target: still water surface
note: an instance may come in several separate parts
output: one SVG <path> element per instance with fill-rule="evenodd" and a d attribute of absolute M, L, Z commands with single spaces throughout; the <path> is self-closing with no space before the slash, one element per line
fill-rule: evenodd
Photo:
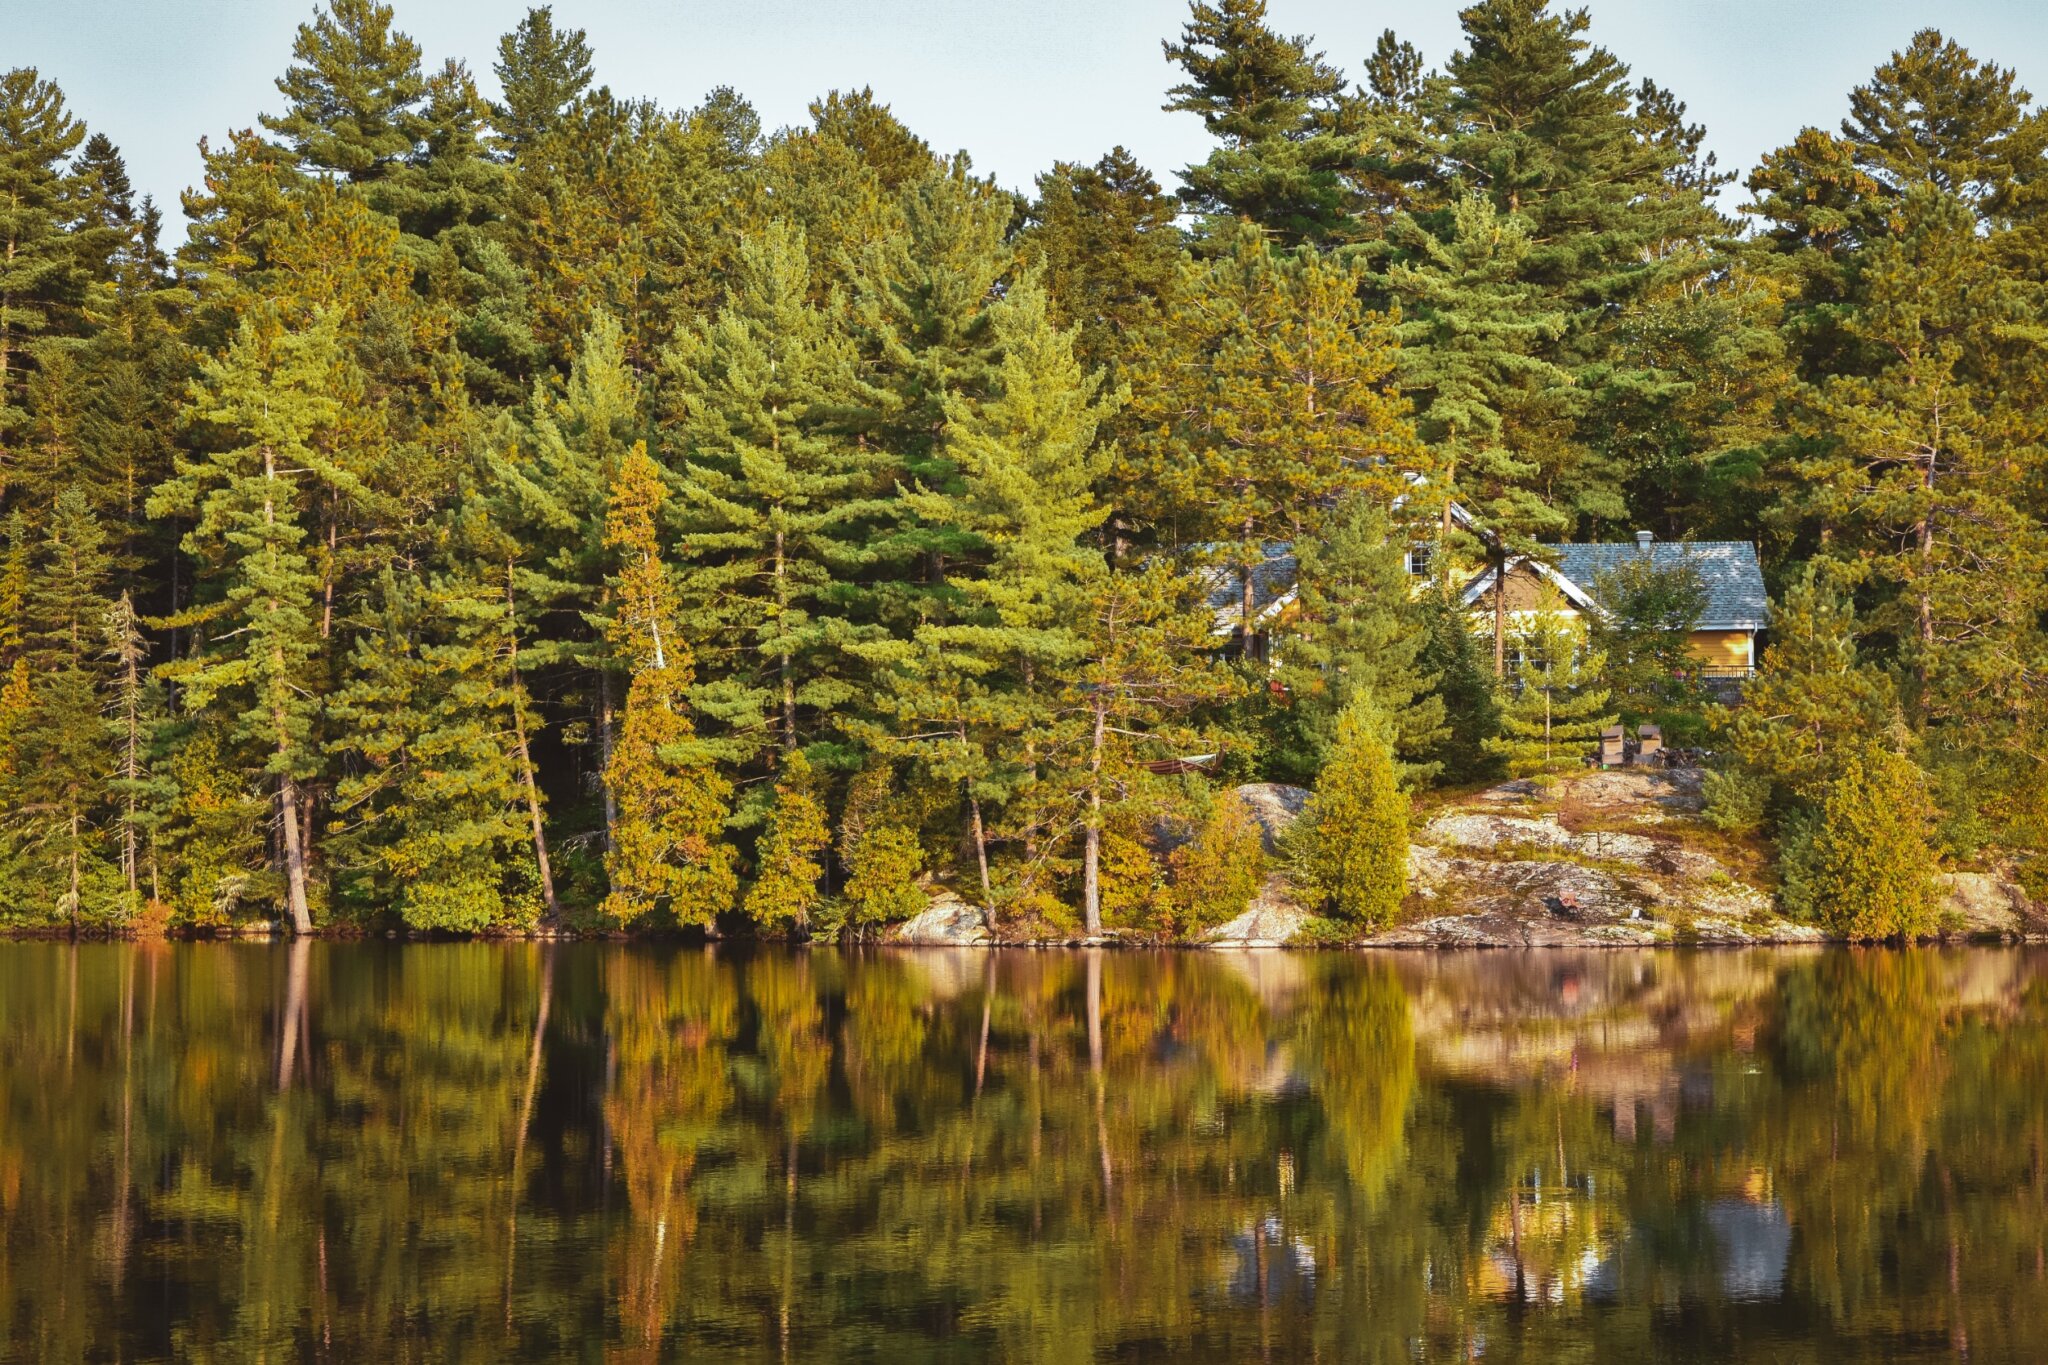
<path fill-rule="evenodd" d="M 2048 1360 L 2048 953 L 2025 950 L 1357 955 L 712 950 L 612 945 L 7 945 L 0 953 L 0 1358 L 10 1360 L 803 1360 L 1745 1361 Z"/>

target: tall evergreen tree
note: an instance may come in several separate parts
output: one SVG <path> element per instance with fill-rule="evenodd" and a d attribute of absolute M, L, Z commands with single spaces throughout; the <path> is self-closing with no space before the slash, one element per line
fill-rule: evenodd
<path fill-rule="evenodd" d="M 322 770 L 313 728 L 318 696 L 311 673 L 319 651 L 320 579 L 308 551 L 301 513 L 306 475 L 325 466 L 317 447 L 342 414 L 328 387 L 339 349 L 334 319 L 322 314 L 308 329 L 288 330 L 274 314 L 249 318 L 228 353 L 205 364 L 191 394 L 191 417 L 219 436 L 219 446 L 180 460 L 176 475 L 151 494 L 151 514 L 193 517 L 185 549 L 209 569 L 209 594 L 172 620 L 179 626 L 205 632 L 202 646 L 166 672 L 183 688 L 186 707 L 203 712 L 218 700 L 237 709 L 236 736 L 261 747 L 274 793 L 287 910 L 297 933 L 313 928 L 304 784 Z"/>
<path fill-rule="evenodd" d="M 687 698 L 694 668 L 690 646 L 677 628 L 677 613 L 656 531 L 664 493 L 659 469 L 638 443 L 615 473 L 604 538 L 621 566 L 613 584 L 617 607 L 609 626 L 612 645 L 632 669 L 621 729 L 604 777 L 617 809 L 606 865 L 612 888 L 604 907 L 615 923 L 629 923 L 663 907 L 682 925 L 707 925 L 733 905 L 737 888 L 732 849 L 723 839 L 731 787 L 697 745 Z"/>
<path fill-rule="evenodd" d="M 592 55 L 583 29 L 557 29 L 551 4 L 530 8 L 513 31 L 501 37 L 494 69 L 503 97 L 491 110 L 498 145 L 507 159 L 516 160 L 559 128 L 566 112 L 588 89 L 593 78 Z"/>
<path fill-rule="evenodd" d="M 1196 113 L 1221 145 L 1202 163 L 1184 168 L 1182 198 L 1195 212 L 1248 220 L 1287 245 L 1323 242 L 1344 224 L 1344 186 L 1339 172 L 1349 148 L 1335 125 L 1345 81 L 1341 73 L 1309 48 L 1307 37 L 1281 35 L 1267 26 L 1267 0 L 1194 0 L 1179 42 L 1164 42 L 1165 56 L 1185 73 L 1185 80 L 1170 90 L 1167 111 Z"/>
<path fill-rule="evenodd" d="M 875 632 L 849 612 L 857 597 L 856 580 L 871 558 L 862 542 L 884 514 L 878 455 L 832 429 L 828 419 L 852 397 L 854 358 L 835 311 L 809 302 L 809 264 L 800 231 L 776 222 L 743 246 L 733 294 L 718 315 L 687 330 L 663 358 L 666 433 L 684 467 L 680 513 L 686 547 L 681 582 L 692 635 L 708 644 L 698 661 L 717 681 L 703 696 L 707 711 L 736 733 L 736 758 L 770 744 L 784 754 L 829 735 L 820 728 L 862 694 L 861 665 L 851 648 Z"/>
<path fill-rule="evenodd" d="M 427 92 L 417 44 L 393 27 L 393 8 L 376 0 L 330 0 L 309 23 L 299 25 L 293 46 L 294 63 L 276 83 L 286 102 L 285 113 L 261 118 L 262 127 L 279 137 L 306 171 L 335 173 L 356 184 L 371 184 L 389 175 L 417 151 L 423 131 L 419 108 Z"/>
<path fill-rule="evenodd" d="M 1298 545 L 1297 610 L 1279 647 L 1277 677 L 1290 692 L 1292 709 L 1300 716 L 1310 752 L 1302 756 L 1304 775 L 1311 775 L 1335 749 L 1339 719 L 1366 698 L 1388 730 L 1406 784 L 1426 783 L 1441 769 L 1434 753 L 1448 734 L 1444 701 L 1434 690 L 1437 680 L 1419 666 L 1428 635 L 1415 596 L 1417 581 L 1407 570 L 1408 549 L 1386 508 L 1356 498 L 1337 512 L 1327 533 Z"/>
<path fill-rule="evenodd" d="M 1241 622 L 1248 638 L 1254 628 L 1254 572 L 1273 542 L 1298 541 L 1321 533 L 1332 509 L 1353 495 L 1388 506 L 1430 467 L 1393 385 L 1396 351 L 1389 318 L 1360 306 L 1358 271 L 1322 258 L 1283 259 L 1256 236 L 1242 235 L 1229 254 L 1189 271 L 1166 322 L 1131 363 L 1131 439 L 1116 469 L 1116 500 L 1136 513 L 1165 545 L 1209 544 L 1217 560 L 1238 570 Z"/>

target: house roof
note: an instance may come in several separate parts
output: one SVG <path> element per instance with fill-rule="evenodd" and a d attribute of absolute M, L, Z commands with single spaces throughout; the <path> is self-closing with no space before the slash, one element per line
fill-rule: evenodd
<path fill-rule="evenodd" d="M 1298 574 L 1298 561 L 1289 543 L 1275 542 L 1264 546 L 1265 558 L 1251 569 L 1255 622 L 1264 620 L 1285 607 L 1295 597 Z M 1214 614 L 1218 633 L 1226 633 L 1240 626 L 1243 601 L 1243 573 L 1238 565 L 1217 565 L 1203 571 L 1207 604 Z"/>
<path fill-rule="evenodd" d="M 1754 630 L 1766 627 L 1769 617 L 1769 601 L 1754 546 L 1750 542 L 1627 542 L 1562 544 L 1543 547 L 1556 566 L 1525 560 L 1557 585 L 1582 610 L 1594 604 L 1593 595 L 1600 575 L 1646 553 L 1657 568 L 1666 569 L 1689 563 L 1699 576 L 1708 596 L 1696 629 L 1715 630 Z M 1490 568 L 1469 583 L 1462 598 L 1468 605 L 1478 600 L 1493 585 Z"/>
<path fill-rule="evenodd" d="M 1688 563 L 1699 576 L 1708 596 L 1697 629 L 1759 630 L 1768 623 L 1769 601 L 1755 548 L 1750 542 L 1652 542 L 1645 546 L 1635 542 L 1559 545 L 1552 548 L 1559 570 L 1592 593 L 1601 574 L 1647 552 L 1656 568 L 1665 569 Z"/>

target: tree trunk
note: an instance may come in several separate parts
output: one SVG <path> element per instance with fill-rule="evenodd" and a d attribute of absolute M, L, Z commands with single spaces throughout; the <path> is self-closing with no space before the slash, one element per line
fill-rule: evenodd
<path fill-rule="evenodd" d="M 560 913 L 545 834 L 541 803 L 524 720 L 524 694 L 518 659 L 518 634 L 512 565 L 508 559 L 506 593 L 508 613 L 509 663 L 511 675 L 511 701 L 517 750 L 540 882 L 543 893 L 547 923 L 558 922 Z"/>
<path fill-rule="evenodd" d="M 984 824 L 979 800 L 969 792 L 967 798 L 971 814 L 972 833 L 976 850 L 982 899 L 985 919 L 992 929 L 992 894 Z"/>
<path fill-rule="evenodd" d="M 302 936 L 312 929 L 308 900 L 305 850 L 301 840 L 299 791 L 297 781 L 287 772 L 280 775 L 278 794 L 286 864 L 289 911 L 292 917 L 294 933 Z M 283 719 L 281 708 L 276 717 L 281 728 Z M 280 743 L 279 754 L 286 754 L 285 746 Z"/>
<path fill-rule="evenodd" d="M 1106 734 L 1106 705 L 1098 692 L 1094 708 L 1094 719 L 1089 766 L 1089 818 L 1084 839 L 1084 930 L 1091 937 L 1098 936 L 1102 930 L 1100 873 L 1101 825 L 1101 767 Z"/>
<path fill-rule="evenodd" d="M 603 795 L 604 821 L 604 846 L 607 856 L 613 851 L 613 834 L 617 821 L 617 805 L 610 781 L 610 764 L 612 752 L 614 720 L 610 671 L 608 666 L 601 666 L 599 672 L 599 713 L 600 785 Z"/>
<path fill-rule="evenodd" d="M 1504 677 L 1506 614 L 1505 593 L 1509 562 L 1504 544 L 1498 549 L 1494 598 L 1493 644 L 1494 648 L 1494 668 L 1497 680 Z"/>

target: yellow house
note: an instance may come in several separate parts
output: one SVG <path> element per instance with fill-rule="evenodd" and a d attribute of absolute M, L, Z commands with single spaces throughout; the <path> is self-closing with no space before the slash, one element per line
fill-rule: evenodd
<path fill-rule="evenodd" d="M 1748 542 L 1657 542 L 1649 532 L 1638 532 L 1633 542 L 1565 544 L 1544 547 L 1543 558 L 1523 557 L 1508 562 L 1504 607 L 1510 615 L 1532 612 L 1547 595 L 1568 616 L 1599 614 L 1595 590 L 1600 577 L 1635 557 L 1646 557 L 1658 570 L 1690 565 L 1706 590 L 1706 606 L 1690 637 L 1691 652 L 1699 660 L 1701 676 L 1710 679 L 1745 679 L 1753 674 L 1757 658 L 1756 637 L 1768 624 L 1768 598 L 1754 545 Z M 1495 572 L 1490 567 L 1468 582 L 1461 600 L 1476 613 L 1493 609 Z"/>

